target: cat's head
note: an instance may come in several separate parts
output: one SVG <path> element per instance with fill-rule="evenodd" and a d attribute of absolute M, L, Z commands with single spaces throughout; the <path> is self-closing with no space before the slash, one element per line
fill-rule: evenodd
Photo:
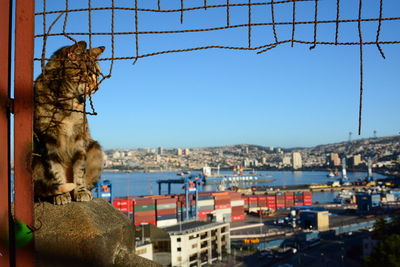
<path fill-rule="evenodd" d="M 54 53 L 45 67 L 44 79 L 61 81 L 62 85 L 51 89 L 58 90 L 57 94 L 66 97 L 80 97 L 82 98 L 87 97 L 94 93 L 98 88 L 98 79 L 101 73 L 100 67 L 97 62 L 98 57 L 104 52 L 105 48 L 104 46 L 88 49 L 85 41 L 81 41 L 69 46 L 63 47 Z"/>

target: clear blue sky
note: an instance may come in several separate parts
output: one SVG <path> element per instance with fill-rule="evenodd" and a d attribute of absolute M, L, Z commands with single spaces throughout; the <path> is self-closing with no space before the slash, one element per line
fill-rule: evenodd
<path fill-rule="evenodd" d="M 131 60 L 115 62 L 112 78 L 104 82 L 93 98 L 97 115 L 89 118 L 92 136 L 106 148 L 171 147 L 193 147 L 214 146 L 244 143 L 283 147 L 310 146 L 347 140 L 349 131 L 353 132 L 353 138 L 371 137 L 375 129 L 379 137 L 398 134 L 400 130 L 400 76 L 399 45 L 382 45 L 387 59 L 382 58 L 375 46 L 364 46 L 364 102 L 362 135 L 357 137 L 359 97 L 359 46 L 319 46 L 310 51 L 308 45 L 295 44 L 293 49 L 286 43 L 268 52 L 258 55 L 253 51 L 210 50 L 163 55 L 143 58 L 133 65 Z M 214 45 L 247 46 L 247 27 L 223 31 L 187 34 L 151 35 L 139 35 L 140 54 L 164 50 Z M 184 25 L 179 24 L 180 13 L 170 14 L 139 13 L 139 30 L 187 29 L 224 26 L 226 22 L 226 9 L 209 9 L 184 13 Z M 135 56 L 135 38 L 131 36 L 116 37 L 116 56 Z M 111 11 L 93 12 L 93 31 L 110 32 Z M 115 31 L 134 31 L 134 13 L 117 11 L 115 25 Z M 67 31 L 87 32 L 87 12 L 70 15 L 67 26 Z M 273 42 L 272 27 L 253 27 L 252 32 L 254 46 Z M 400 40 L 399 21 L 382 23 L 381 40 Z M 319 0 L 319 19 L 324 20 L 335 19 L 335 0 Z M 358 41 L 357 22 L 340 26 L 340 41 Z M 357 18 L 358 0 L 347 0 L 342 2 L 342 18 Z M 334 41 L 335 24 L 318 25 L 318 41 Z M 384 0 L 384 17 L 400 17 L 400 4 L 398 0 Z M 313 2 L 297 4 L 299 8 L 297 15 L 299 20 L 314 20 Z M 265 6 L 253 7 L 253 22 L 270 22 L 270 8 Z M 232 8 L 231 24 L 247 23 L 247 8 Z M 363 23 L 363 41 L 375 41 L 377 22 Z M 363 12 L 365 17 L 378 17 L 379 0 L 365 1 Z M 296 35 L 298 39 L 313 41 L 313 25 L 297 26 Z M 61 46 L 72 44 L 66 37 L 49 38 L 47 56 Z M 276 21 L 291 21 L 291 3 L 276 8 Z M 95 36 L 93 46 L 105 45 L 107 50 L 104 56 L 109 57 L 111 52 L 110 37 Z M 290 39 L 291 26 L 278 26 L 279 40 Z M 180 1 L 161 0 L 162 8 L 180 8 Z M 139 1 L 139 7 L 156 8 L 158 3 L 154 1 Z M 48 10 L 62 9 L 61 1 L 49 1 Z M 86 1 L 70 1 L 70 8 L 86 7 Z M 41 39 L 36 39 L 36 57 L 41 55 Z M 93 6 L 110 6 L 110 1 L 94 1 Z M 36 33 L 42 33 L 41 17 L 37 16 Z M 203 1 L 185 0 L 185 6 L 195 6 Z M 60 32 L 63 18 L 54 27 L 53 32 Z M 108 73 L 109 61 L 101 64 L 104 72 Z M 127 6 L 126 1 L 115 1 L 117 6 Z M 37 1 L 37 12 L 42 9 L 41 1 Z M 79 40 L 87 40 L 85 36 L 73 36 Z M 40 66 L 36 63 L 36 75 L 40 73 Z M 208 0 L 209 4 L 226 2 Z M 49 17 L 48 26 L 55 15 Z M 130 7 L 135 2 L 129 1 Z"/>

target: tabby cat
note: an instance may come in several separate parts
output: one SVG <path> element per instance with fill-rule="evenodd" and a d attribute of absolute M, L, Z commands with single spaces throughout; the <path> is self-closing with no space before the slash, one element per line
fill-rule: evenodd
<path fill-rule="evenodd" d="M 36 79 L 34 87 L 34 151 L 32 165 L 35 197 L 48 198 L 56 205 L 68 204 L 71 200 L 80 201 L 90 201 L 92 198 L 90 190 L 96 185 L 101 173 L 103 162 L 103 157 L 100 145 L 90 137 L 85 110 L 85 100 L 98 89 L 98 78 L 101 72 L 96 60 L 106 48 L 102 47 L 87 49 L 85 41 L 80 41 L 71 46 L 61 48 L 53 54 L 44 68 L 42 74 Z"/>

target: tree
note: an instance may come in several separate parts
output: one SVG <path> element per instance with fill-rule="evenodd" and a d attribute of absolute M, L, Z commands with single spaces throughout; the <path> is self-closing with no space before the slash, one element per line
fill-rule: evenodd
<path fill-rule="evenodd" d="M 367 267 L 383 266 L 400 267 L 400 235 L 394 234 L 389 236 L 379 243 L 370 256 L 365 261 Z"/>

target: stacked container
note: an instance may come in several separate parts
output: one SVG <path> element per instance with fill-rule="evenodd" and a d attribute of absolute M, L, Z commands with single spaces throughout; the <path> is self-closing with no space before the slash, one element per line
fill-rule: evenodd
<path fill-rule="evenodd" d="M 214 198 L 215 197 L 210 194 L 205 194 L 203 193 L 198 195 L 198 216 L 199 220 L 207 220 L 207 214 L 209 214 L 213 212 L 215 203 Z"/>
<path fill-rule="evenodd" d="M 157 222 L 157 226 L 161 227 L 166 226 L 177 224 L 177 199 L 175 198 L 166 198 L 162 199 L 156 199 L 156 210 Z"/>
<path fill-rule="evenodd" d="M 258 202 L 257 200 L 258 206 L 259 207 L 267 207 L 267 203 L 266 196 L 258 196 Z"/>
<path fill-rule="evenodd" d="M 249 208 L 249 197 L 245 196 L 241 196 L 241 198 L 244 202 L 244 207 L 247 211 Z"/>
<path fill-rule="evenodd" d="M 220 193 L 213 193 L 214 199 L 214 204 L 215 210 L 214 212 L 216 219 L 217 222 L 230 222 L 231 220 L 231 203 L 230 197 L 228 192 L 222 192 Z"/>
<path fill-rule="evenodd" d="M 236 192 L 232 192 L 230 193 L 231 215 L 231 221 L 239 221 L 244 220 L 245 216 L 244 207 L 244 203 L 245 201 L 241 198 L 241 194 Z"/>
<path fill-rule="evenodd" d="M 292 192 L 285 192 L 285 206 L 288 207 L 293 207 L 294 205 L 294 193 Z"/>
<path fill-rule="evenodd" d="M 154 199 L 148 198 L 133 198 L 134 210 L 134 224 L 136 225 L 147 224 L 151 224 L 156 225 L 156 216 L 155 203 Z"/>
<path fill-rule="evenodd" d="M 114 199 L 113 200 L 113 206 L 126 215 L 131 220 L 133 220 L 133 204 L 132 200 L 123 198 L 116 198 Z"/>
<path fill-rule="evenodd" d="M 295 206 L 303 206 L 304 204 L 304 197 L 303 192 L 295 192 L 294 197 L 295 202 Z"/>
<path fill-rule="evenodd" d="M 258 206 L 258 198 L 255 196 L 247 198 L 249 199 L 248 207 L 249 209 L 252 208 L 257 208 Z"/>
<path fill-rule="evenodd" d="M 303 198 L 304 206 L 312 206 L 312 192 L 308 191 L 304 191 L 306 192 L 303 192 Z"/>
<path fill-rule="evenodd" d="M 282 192 L 278 192 L 277 194 L 276 192 L 276 208 L 277 210 L 281 210 L 285 208 L 285 196 Z"/>
<path fill-rule="evenodd" d="M 266 201 L 267 207 L 270 209 L 275 210 L 277 209 L 276 200 L 276 196 L 274 195 L 267 195 L 266 197 Z"/>

